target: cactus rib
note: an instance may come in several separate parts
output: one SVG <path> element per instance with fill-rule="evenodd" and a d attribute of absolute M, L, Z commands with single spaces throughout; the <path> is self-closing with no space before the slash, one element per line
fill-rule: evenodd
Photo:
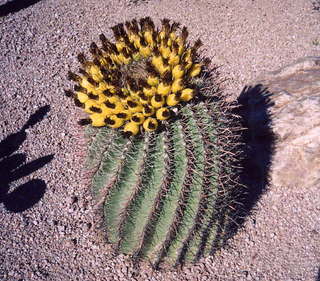
<path fill-rule="evenodd" d="M 152 261 L 156 260 L 157 257 L 166 240 L 167 232 L 170 228 L 174 219 L 175 211 L 175 207 L 179 199 L 184 180 L 186 176 L 187 161 L 184 141 L 182 137 L 182 125 L 174 126 L 169 123 L 167 134 L 168 141 L 167 141 L 168 159 L 167 169 L 172 169 L 171 176 L 167 170 L 168 176 L 156 202 L 155 207 L 156 212 L 153 212 L 149 222 L 146 228 L 146 233 L 143 241 L 143 245 L 139 253 L 139 256 L 144 257 L 148 257 Z"/>
<path fill-rule="evenodd" d="M 114 243 L 117 243 L 119 238 L 119 224 L 121 220 L 121 217 L 125 215 L 124 211 L 126 207 L 128 201 L 131 197 L 135 187 L 136 183 L 139 179 L 139 174 L 143 161 L 143 153 L 145 142 L 140 139 L 134 139 L 131 144 L 129 148 L 125 159 L 123 159 L 124 163 L 111 190 L 104 206 L 105 222 L 107 226 L 108 224 L 107 233 L 108 240 Z"/>
<path fill-rule="evenodd" d="M 144 228 L 147 223 L 159 190 L 161 189 L 165 171 L 164 156 L 164 141 L 163 134 L 158 134 L 155 138 L 154 142 L 149 145 L 150 149 L 144 165 L 144 170 L 141 175 L 142 180 L 140 186 L 138 186 L 138 194 L 131 200 L 130 209 L 126 223 L 123 229 L 123 237 L 125 237 L 121 242 L 120 249 L 124 252 L 134 253 L 141 247 L 140 242 L 143 235 Z"/>
<path fill-rule="evenodd" d="M 105 193 L 115 177 L 117 173 L 119 165 L 120 165 L 121 161 L 120 155 L 122 154 L 122 150 L 128 145 L 129 141 L 120 136 L 114 139 L 112 143 L 110 143 L 108 147 L 107 145 L 106 149 L 102 155 L 101 162 L 92 179 L 92 187 L 94 196 L 98 198 L 102 194 L 102 199 L 105 197 Z"/>

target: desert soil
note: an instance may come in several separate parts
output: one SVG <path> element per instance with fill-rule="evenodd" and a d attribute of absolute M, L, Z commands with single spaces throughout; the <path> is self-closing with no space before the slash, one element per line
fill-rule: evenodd
<path fill-rule="evenodd" d="M 309 0 L 169 0 L 137 1 L 131 4 L 127 1 L 69 0 L 42 0 L 14 13 L 0 17 L 0 142 L 0 156 L 4 156 L 10 145 L 12 146 L 11 171 L 1 176 L 0 197 L 0 280 L 8 281 L 129 280 L 260 280 L 314 281 L 320 279 L 320 185 L 305 189 L 298 186 L 294 188 L 270 185 L 241 229 L 227 247 L 214 256 L 202 259 L 197 263 L 177 270 L 154 272 L 149 268 L 135 269 L 126 256 L 114 256 L 97 231 L 91 201 L 90 192 L 81 177 L 84 149 L 81 139 L 82 129 L 76 124 L 81 112 L 63 95 L 63 89 L 71 86 L 66 77 L 67 70 L 77 70 L 76 54 L 87 50 L 90 43 L 98 40 L 98 35 L 102 32 L 111 37 L 110 26 L 137 17 L 150 16 L 159 24 L 164 17 L 180 22 L 189 28 L 191 39 L 201 38 L 204 43 L 203 53 L 213 57 L 213 62 L 221 66 L 222 76 L 229 79 L 225 84 L 225 92 L 233 99 L 237 98 L 243 87 L 263 72 L 275 70 L 304 56 L 320 56 L 320 15 Z M 15 207 L 15 201 L 37 202 L 38 196 L 41 200 L 25 211 Z M 38 110 L 48 113 L 40 120 L 33 116 L 32 121 L 26 122 Z M 3 5 L 9 1 L 0 1 Z"/>

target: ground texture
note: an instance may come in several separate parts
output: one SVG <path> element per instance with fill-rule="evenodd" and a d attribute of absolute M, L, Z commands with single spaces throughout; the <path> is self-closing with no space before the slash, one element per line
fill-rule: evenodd
<path fill-rule="evenodd" d="M 159 24 L 161 18 L 166 17 L 188 26 L 192 40 L 200 36 L 204 43 L 204 54 L 213 57 L 213 62 L 221 66 L 220 70 L 223 76 L 230 79 L 225 83 L 225 92 L 233 99 L 238 97 L 242 89 L 264 71 L 275 70 L 303 56 L 318 56 L 320 51 L 320 14 L 308 0 L 219 0 L 213 1 L 197 0 L 129 1 L 67 0 L 45 0 L 41 1 L 27 1 L 30 5 L 18 7 L 10 6 L 8 1 L 0 1 L 0 95 L 0 160 L 2 164 L 0 187 L 0 280 L 10 281 L 69 280 L 269 280 L 319 280 L 320 254 L 320 202 L 319 185 L 304 189 L 300 187 L 270 186 L 256 206 L 252 216 L 248 217 L 243 227 L 226 248 L 213 257 L 200 260 L 197 264 L 175 270 L 154 272 L 148 266 L 136 270 L 125 255 L 115 257 L 96 230 L 94 212 L 91 205 L 90 192 L 81 177 L 84 149 L 81 142 L 81 128 L 75 123 L 79 118 L 79 112 L 63 94 L 63 89 L 70 87 L 65 75 L 68 70 L 77 68 L 76 54 L 87 49 L 91 41 L 98 41 L 98 35 L 103 31 L 109 38 L 111 34 L 109 27 L 117 23 L 137 17 L 150 16 Z M 30 207 L 31 202 L 38 202 Z"/>

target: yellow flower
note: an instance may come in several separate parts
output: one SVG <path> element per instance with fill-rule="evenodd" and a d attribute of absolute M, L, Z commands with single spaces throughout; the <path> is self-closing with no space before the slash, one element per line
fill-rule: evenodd
<path fill-rule="evenodd" d="M 143 127 L 147 132 L 151 132 L 156 130 L 158 126 L 158 122 L 155 118 L 149 117 L 144 121 L 143 126 Z"/>
<path fill-rule="evenodd" d="M 115 39 L 114 43 L 108 40 L 102 33 L 99 37 L 101 41 L 101 47 L 94 43 L 90 44 L 90 52 L 92 56 L 92 60 L 87 59 L 82 53 L 77 56 L 81 66 L 78 74 L 68 72 L 68 78 L 76 83 L 75 88 L 75 94 L 71 91 L 65 91 L 66 95 L 73 98 L 75 105 L 81 107 L 90 117 L 79 122 L 83 125 L 90 124 L 95 127 L 106 126 L 113 128 L 121 128 L 126 135 L 136 135 L 142 131 L 151 132 L 156 130 L 161 122 L 170 118 L 173 112 L 166 107 L 176 107 L 175 113 L 186 102 L 191 101 L 196 95 L 197 91 L 194 78 L 200 75 L 204 65 L 208 65 L 208 61 L 201 61 L 196 53 L 203 43 L 198 39 L 192 47 L 187 42 L 188 32 L 186 27 L 181 28 L 177 22 L 170 23 L 168 19 L 162 19 L 160 31 L 156 27 L 150 17 L 146 17 L 139 20 L 128 21 L 123 24 L 117 24 L 111 28 Z"/>

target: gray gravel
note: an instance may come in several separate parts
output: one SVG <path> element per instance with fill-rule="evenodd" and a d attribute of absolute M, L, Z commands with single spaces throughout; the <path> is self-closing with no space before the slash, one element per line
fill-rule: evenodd
<path fill-rule="evenodd" d="M 319 185 L 307 189 L 270 186 L 267 192 L 258 203 L 255 211 L 227 248 L 215 256 L 204 259 L 195 265 L 185 267 L 179 271 L 153 272 L 147 267 L 138 272 L 125 256 L 113 257 L 110 250 L 96 230 L 89 190 L 80 175 L 84 151 L 81 135 L 83 130 L 76 124 L 80 113 L 62 93 L 64 88 L 71 87 L 65 76 L 68 70 L 77 68 L 76 53 L 87 50 L 90 43 L 102 32 L 111 37 L 109 27 L 125 20 L 148 15 L 158 21 L 164 17 L 176 20 L 189 27 L 191 38 L 199 37 L 204 41 L 206 55 L 214 56 L 213 61 L 221 66 L 222 77 L 230 78 L 225 85 L 225 92 L 235 99 L 243 87 L 264 71 L 274 70 L 303 56 L 319 56 L 320 46 L 315 43 L 320 39 L 320 12 L 312 10 L 312 2 L 305 0 L 222 0 L 210 1 L 157 0 L 129 5 L 129 1 L 67 0 L 43 0 L 16 13 L 0 18 L 0 141 L 12 134 L 21 131 L 31 115 L 43 106 L 50 105 L 50 110 L 44 118 L 26 130 L 26 138 L 14 154 L 25 154 L 25 163 L 54 154 L 53 160 L 30 174 L 10 183 L 10 193 L 31 180 L 42 179 L 46 184 L 46 190 L 40 201 L 32 207 L 22 212 L 12 212 L 8 203 L 0 203 L 0 280 L 10 281 L 67 280 L 286 280 L 316 280 L 320 264 L 320 204 Z M 5 189 L 1 185 L 0 194 Z"/>

